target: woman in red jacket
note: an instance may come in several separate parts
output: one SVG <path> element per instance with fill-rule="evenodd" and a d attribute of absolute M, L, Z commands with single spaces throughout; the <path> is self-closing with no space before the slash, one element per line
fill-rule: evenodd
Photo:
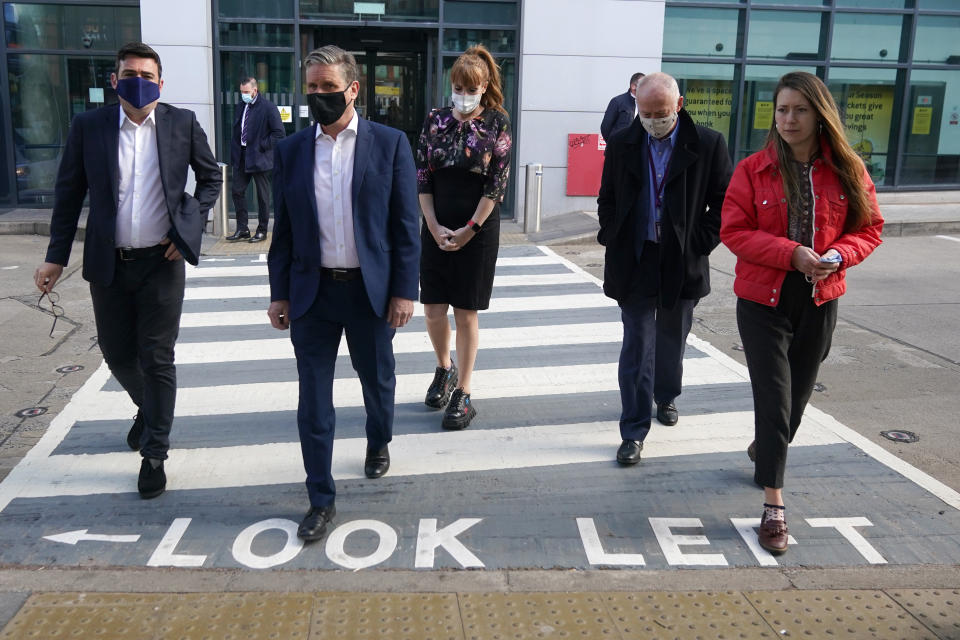
<path fill-rule="evenodd" d="M 843 123 L 830 92 L 819 78 L 803 71 L 784 74 L 774 92 L 775 118 L 765 148 L 740 162 L 729 185 L 722 210 L 721 240 L 737 257 L 734 291 L 738 297 L 737 320 L 751 381 L 755 413 L 755 438 L 747 453 L 755 463 L 754 481 L 765 489 L 765 504 L 758 537 L 760 545 L 775 555 L 786 551 L 788 535 L 782 491 L 788 444 L 793 440 L 816 379 L 819 366 L 828 354 L 837 316 L 837 298 L 845 292 L 845 270 L 859 263 L 879 245 L 883 222 L 876 200 L 875 189 L 863 163 L 846 140 Z"/>

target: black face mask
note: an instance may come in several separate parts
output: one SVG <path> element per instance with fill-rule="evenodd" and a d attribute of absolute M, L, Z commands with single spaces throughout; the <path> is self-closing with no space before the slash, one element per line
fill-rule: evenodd
<path fill-rule="evenodd" d="M 330 125 L 339 120 L 344 113 L 347 107 L 344 90 L 340 92 L 322 93 L 315 93 L 307 94 L 307 101 L 312 116 L 315 121 L 324 126 Z"/>

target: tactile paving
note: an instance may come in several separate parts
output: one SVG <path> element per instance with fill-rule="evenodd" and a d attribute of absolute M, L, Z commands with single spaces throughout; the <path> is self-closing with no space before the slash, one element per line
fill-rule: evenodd
<path fill-rule="evenodd" d="M 960 590 L 938 589 L 913 589 L 905 590 L 888 591 L 892 598 L 938 636 L 942 640 L 960 640 Z"/>
<path fill-rule="evenodd" d="M 155 619 L 158 638 L 184 640 L 308 640 L 310 618 L 314 600 L 310 595 L 258 594 L 243 594 L 183 594 L 168 596 L 164 602 L 158 605 Z"/>
<path fill-rule="evenodd" d="M 794 638 L 878 639 L 885 640 L 938 640 L 933 634 L 887 595 L 880 591 L 837 591 L 819 590 L 814 591 L 764 592 L 749 592 L 745 595 L 781 637 Z"/>
<path fill-rule="evenodd" d="M 706 640 L 734 640 L 778 637 L 742 594 L 734 592 L 717 593 L 713 592 L 640 592 L 636 593 L 617 593 L 604 595 L 607 606 L 624 639 L 659 640 L 663 639 Z"/>
<path fill-rule="evenodd" d="M 45 595 L 31 596 L 17 614 L 0 633 L 0 639 L 7 640 L 36 639 L 40 640 L 79 639 L 96 638 L 100 640 L 128 640 L 132 638 L 153 638 L 154 605 L 145 603 L 130 604 L 135 598 L 112 598 L 108 595 L 98 599 L 102 604 L 70 603 L 64 598 L 54 605 L 44 605 L 43 601 L 52 599 Z"/>
<path fill-rule="evenodd" d="M 322 593 L 318 593 L 315 598 L 310 640 L 358 639 L 423 640 L 462 640 L 464 636 L 456 594 Z"/>
<path fill-rule="evenodd" d="M 616 627 L 610 618 L 601 596 L 597 594 L 569 594 L 483 593 L 483 594 L 460 594 L 465 640 L 515 640 L 536 638 L 619 639 Z"/>

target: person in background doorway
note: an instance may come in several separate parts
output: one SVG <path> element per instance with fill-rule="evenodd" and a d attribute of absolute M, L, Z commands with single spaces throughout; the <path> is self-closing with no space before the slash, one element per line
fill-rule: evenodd
<path fill-rule="evenodd" d="M 643 443 L 651 427 L 652 403 L 656 403 L 656 420 L 669 427 L 680 419 L 674 402 L 681 392 L 684 350 L 696 303 L 710 291 L 708 256 L 719 242 L 720 210 L 733 167 L 722 134 L 695 124 L 685 109 L 675 78 L 659 72 L 640 79 L 637 88 L 638 119 L 608 140 L 598 198 L 599 244 L 606 246 L 603 291 L 618 302 L 625 330 L 618 371 L 622 408 L 620 423 L 621 444 L 616 460 L 625 466 L 640 462 Z"/>
<path fill-rule="evenodd" d="M 277 107 L 264 96 L 260 95 L 256 78 L 248 77 L 241 80 L 240 87 L 241 102 L 236 105 L 231 139 L 232 193 L 236 215 L 235 233 L 225 239 L 229 242 L 247 240 L 252 243 L 261 242 L 266 238 L 270 215 L 269 205 L 270 175 L 273 167 L 274 144 L 284 137 L 285 133 Z M 258 208 L 258 225 L 255 233 L 251 236 L 248 226 L 248 214 L 246 192 L 251 179 L 255 182 Z"/>
<path fill-rule="evenodd" d="M 604 139 L 608 140 L 618 131 L 628 127 L 634 120 L 637 115 L 636 92 L 638 82 L 645 74 L 638 72 L 631 75 L 628 91 L 623 94 L 619 94 L 610 100 L 601 124 L 601 133 Z"/>
<path fill-rule="evenodd" d="M 420 294 L 425 312 L 427 330 L 439 364 L 424 400 L 428 407 L 444 410 L 442 428 L 465 429 L 478 412 L 471 400 L 471 382 L 479 341 L 478 311 L 489 307 L 499 244 L 499 207 L 507 186 L 511 145 L 510 121 L 504 108 L 500 71 L 486 47 L 473 46 L 456 60 L 450 72 L 453 106 L 434 109 L 426 117 L 419 139 L 417 154 L 419 201 L 424 220 L 421 230 L 421 265 Z M 455 311 L 457 368 L 450 355 L 451 332 L 447 314 L 450 306 Z"/>
<path fill-rule="evenodd" d="M 764 488 L 764 509 L 758 534 L 759 545 L 778 555 L 787 550 L 788 536 L 782 492 L 788 445 L 795 436 L 816 380 L 819 366 L 829 352 L 837 315 L 837 298 L 846 291 L 845 271 L 865 259 L 881 242 L 883 222 L 876 199 L 875 187 L 862 161 L 847 142 L 842 118 L 828 88 L 819 78 L 803 71 L 784 74 L 774 92 L 775 115 L 765 149 L 746 158 L 738 165 L 728 189 L 722 212 L 721 240 L 737 257 L 734 291 L 737 296 L 737 320 L 753 390 L 756 440 L 748 446 L 748 455 L 755 464 L 754 481 Z"/>

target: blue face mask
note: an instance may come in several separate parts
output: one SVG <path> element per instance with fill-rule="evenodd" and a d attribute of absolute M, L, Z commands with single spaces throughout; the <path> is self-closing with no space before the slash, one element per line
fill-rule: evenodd
<path fill-rule="evenodd" d="M 246 94 L 242 93 L 241 98 L 243 102 L 249 104 L 253 102 L 254 98 L 255 97 L 251 94 Z"/>
<path fill-rule="evenodd" d="M 118 79 L 116 91 L 118 96 L 130 104 L 136 109 L 140 109 L 149 104 L 159 99 L 160 93 L 160 85 L 140 77 Z"/>

